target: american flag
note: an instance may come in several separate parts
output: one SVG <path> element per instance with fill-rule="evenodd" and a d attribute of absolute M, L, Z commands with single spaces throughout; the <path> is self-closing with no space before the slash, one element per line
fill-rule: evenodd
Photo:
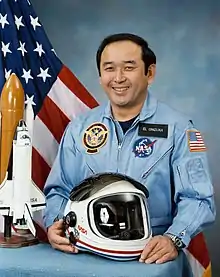
<path fill-rule="evenodd" d="M 80 113 L 88 109 L 95 107 L 98 103 L 79 81 L 71 71 L 61 62 L 47 37 L 42 25 L 29 0 L 0 0 L 0 58 L 1 62 L 0 67 L 0 92 L 7 78 L 14 72 L 22 83 L 27 98 L 33 98 L 34 105 L 33 106 L 35 118 L 34 122 L 33 139 L 32 164 L 32 176 L 33 180 L 38 187 L 43 189 L 47 177 L 56 156 L 60 140 L 65 128 L 70 120 Z M 42 236 L 42 232 L 38 232 L 38 234 Z"/>
<path fill-rule="evenodd" d="M 204 141 L 200 132 L 199 131 L 195 131 L 192 130 L 188 131 L 188 138 L 189 148 L 191 152 L 193 152 L 206 151 L 206 147 Z"/>
<path fill-rule="evenodd" d="M 13 71 L 19 78 L 23 86 L 26 95 L 33 98 L 35 105 L 33 106 L 35 115 L 33 141 L 33 181 L 42 189 L 56 155 L 60 140 L 64 130 L 70 119 L 74 118 L 78 114 L 88 109 L 99 105 L 96 101 L 68 68 L 60 61 L 47 37 L 40 21 L 34 11 L 30 1 L 26 0 L 2 0 L 0 3 L 0 20 L 1 52 L 0 85 L 1 90 L 6 80 Z"/>
<path fill-rule="evenodd" d="M 78 114 L 88 109 L 96 107 L 98 103 L 68 68 L 60 61 L 47 37 L 42 25 L 29 0 L 0 0 L 0 40 L 1 45 L 0 58 L 1 62 L 0 67 L 0 91 L 11 73 L 15 73 L 19 78 L 28 97 L 32 97 L 36 105 L 33 106 L 35 115 L 33 139 L 33 155 L 32 166 L 33 170 L 32 175 L 33 180 L 42 190 L 56 155 L 61 137 L 68 122 Z M 209 257 L 203 235 L 200 234 L 192 240 L 186 252 L 194 273 L 195 277 L 205 277 L 212 276 L 210 272 L 211 268 Z"/>

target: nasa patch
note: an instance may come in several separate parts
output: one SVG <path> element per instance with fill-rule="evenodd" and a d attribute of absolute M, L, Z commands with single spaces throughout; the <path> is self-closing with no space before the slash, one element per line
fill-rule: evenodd
<path fill-rule="evenodd" d="M 157 140 L 151 141 L 150 139 L 146 138 L 139 138 L 134 144 L 132 153 L 133 151 L 135 155 L 135 157 L 144 158 L 150 156 L 153 152 L 154 145 Z"/>

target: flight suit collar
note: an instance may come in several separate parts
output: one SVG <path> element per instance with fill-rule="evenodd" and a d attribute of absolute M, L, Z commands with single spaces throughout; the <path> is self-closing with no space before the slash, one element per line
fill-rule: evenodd
<path fill-rule="evenodd" d="M 139 117 L 140 121 L 143 121 L 147 119 L 148 118 L 149 118 L 155 114 L 157 108 L 158 102 L 158 101 L 148 90 L 148 93 L 145 101 L 143 106 Z"/>
<path fill-rule="evenodd" d="M 146 119 L 151 117 L 156 111 L 158 103 L 158 101 L 148 90 L 148 93 L 145 101 L 140 114 L 139 119 L 140 121 L 144 121 Z M 104 117 L 111 118 L 113 118 L 111 110 L 111 106 L 110 101 L 108 101 L 106 106 L 104 110 Z"/>

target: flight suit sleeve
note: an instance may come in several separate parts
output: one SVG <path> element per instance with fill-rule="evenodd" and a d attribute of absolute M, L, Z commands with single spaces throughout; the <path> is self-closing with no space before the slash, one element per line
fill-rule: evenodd
<path fill-rule="evenodd" d="M 172 224 L 166 232 L 176 235 L 182 240 L 186 247 L 189 245 L 191 238 L 203 230 L 206 226 L 211 224 L 214 222 L 216 213 L 213 194 L 213 187 L 209 171 L 205 145 L 201 134 L 193 125 L 193 124 L 190 120 L 185 131 L 176 130 L 174 147 L 172 157 L 172 173 L 174 184 L 174 200 L 176 208 L 174 218 Z"/>
<path fill-rule="evenodd" d="M 45 227 L 47 228 L 53 224 L 55 218 L 62 218 L 65 207 L 67 202 L 69 198 L 69 195 L 73 187 L 74 179 L 74 171 L 76 156 L 76 152 L 74 139 L 71 130 L 71 125 L 69 124 L 66 129 L 61 140 L 56 158 L 53 165 L 44 187 L 44 192 L 46 199 L 46 206 L 43 218 Z"/>

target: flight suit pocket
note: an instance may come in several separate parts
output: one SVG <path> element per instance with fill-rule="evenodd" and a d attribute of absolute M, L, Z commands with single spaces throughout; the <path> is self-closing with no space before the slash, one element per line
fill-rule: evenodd
<path fill-rule="evenodd" d="M 83 159 L 81 163 L 81 169 L 83 178 L 87 178 L 98 173 L 94 166 L 93 166 L 92 162 L 90 162 L 83 157 Z"/>
<path fill-rule="evenodd" d="M 203 157 L 199 156 L 199 157 L 190 158 L 185 161 L 183 161 L 181 165 L 177 166 L 177 169 L 182 187 L 188 192 L 192 191 L 196 193 L 197 197 L 201 198 L 211 197 L 213 194 L 213 188 L 209 174 L 207 162 Z"/>
<path fill-rule="evenodd" d="M 158 164 L 164 160 L 167 155 L 169 155 L 170 151 L 171 152 L 173 148 L 172 144 L 164 153 L 160 153 L 162 154 L 156 159 L 155 159 L 154 163 L 151 164 L 147 171 L 144 172 L 141 177 L 142 179 L 146 179 L 147 177 L 153 169 L 157 166 L 158 166 Z"/>
<path fill-rule="evenodd" d="M 87 162 L 86 165 L 89 170 L 92 174 L 95 174 L 95 171 Z"/>

